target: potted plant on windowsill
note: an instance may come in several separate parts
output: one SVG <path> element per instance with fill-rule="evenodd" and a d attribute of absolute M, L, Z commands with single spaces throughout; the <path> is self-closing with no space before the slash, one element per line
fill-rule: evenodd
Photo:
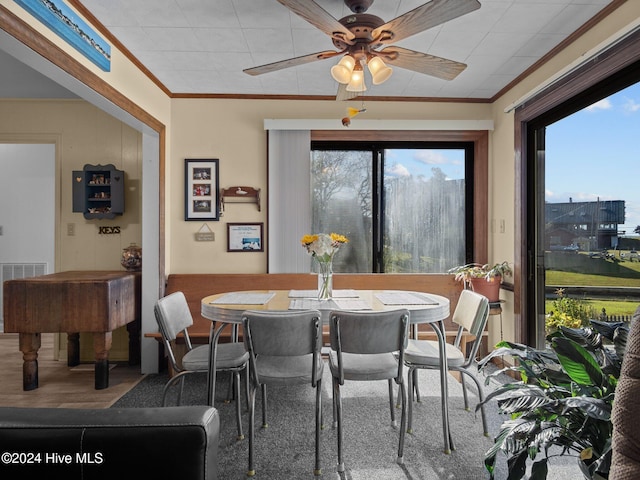
<path fill-rule="evenodd" d="M 469 287 L 474 291 L 487 297 L 490 302 L 495 302 L 499 301 L 499 289 L 504 277 L 513 275 L 513 269 L 508 262 L 504 261 L 493 265 L 489 264 L 471 263 L 451 268 L 448 272 L 455 275 L 455 279 L 464 283 L 465 288 Z"/>

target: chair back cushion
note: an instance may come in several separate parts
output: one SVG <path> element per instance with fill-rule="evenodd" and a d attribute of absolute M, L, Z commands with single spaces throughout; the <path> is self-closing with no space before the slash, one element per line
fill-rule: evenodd
<path fill-rule="evenodd" d="M 330 338 L 332 350 L 340 351 L 344 353 L 367 354 L 377 354 L 404 350 L 407 340 L 409 320 L 409 311 L 405 309 L 398 309 L 389 311 L 375 312 L 331 311 L 330 316 Z"/>
<path fill-rule="evenodd" d="M 322 340 L 320 320 L 320 312 L 316 310 L 303 310 L 299 311 L 247 311 L 243 313 L 243 324 L 245 341 L 251 339 L 252 348 L 255 355 L 274 356 L 298 356 L 321 352 Z"/>
<path fill-rule="evenodd" d="M 175 292 L 158 300 L 154 308 L 154 313 L 161 333 L 166 341 L 171 341 L 175 340 L 178 334 L 193 324 L 193 320 L 185 297 L 182 292 Z"/>
<path fill-rule="evenodd" d="M 487 298 L 470 290 L 463 290 L 460 297 L 452 318 L 453 322 L 464 328 L 477 338 L 485 327 L 489 311 L 489 303 Z"/>

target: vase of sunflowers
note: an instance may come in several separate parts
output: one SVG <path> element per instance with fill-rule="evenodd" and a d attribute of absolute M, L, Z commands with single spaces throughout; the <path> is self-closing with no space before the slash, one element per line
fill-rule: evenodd
<path fill-rule="evenodd" d="M 333 272 L 332 265 L 334 256 L 343 244 L 347 243 L 348 239 L 342 235 L 334 233 L 328 234 L 323 233 L 319 234 L 305 235 L 300 239 L 303 246 L 316 262 L 319 270 L 318 277 L 318 300 L 328 300 L 332 298 L 333 284 Z"/>

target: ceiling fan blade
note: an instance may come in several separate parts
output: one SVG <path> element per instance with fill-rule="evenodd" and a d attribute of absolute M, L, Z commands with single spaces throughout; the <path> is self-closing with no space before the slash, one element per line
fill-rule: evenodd
<path fill-rule="evenodd" d="M 386 54 L 391 54 L 396 51 L 398 56 L 394 59 L 390 56 L 383 55 L 385 62 L 393 65 L 399 67 L 446 80 L 452 80 L 466 68 L 466 64 L 416 51 L 396 46 L 391 46 L 383 49 L 379 52 Z"/>
<path fill-rule="evenodd" d="M 349 100 L 355 98 L 359 95 L 360 92 L 355 92 L 346 90 L 347 85 L 345 84 L 339 84 L 338 89 L 336 96 L 336 100 L 339 101 L 344 101 Z"/>
<path fill-rule="evenodd" d="M 389 31 L 393 33 L 392 38 L 382 38 L 380 43 L 390 44 L 426 30 L 473 11 L 481 7 L 480 3 L 476 0 L 433 0 L 400 16 L 375 29 L 372 33 L 372 37 L 376 38 L 385 31 Z"/>
<path fill-rule="evenodd" d="M 260 66 L 244 69 L 243 72 L 253 76 L 259 75 L 276 71 L 287 68 L 301 65 L 313 62 L 314 61 L 327 59 L 341 54 L 343 52 L 329 51 L 324 51 L 288 59 Z"/>
<path fill-rule="evenodd" d="M 342 36 L 349 40 L 354 39 L 354 34 L 345 27 L 336 19 L 315 2 L 311 0 L 277 0 L 283 5 L 331 37 L 337 33 L 339 37 Z"/>

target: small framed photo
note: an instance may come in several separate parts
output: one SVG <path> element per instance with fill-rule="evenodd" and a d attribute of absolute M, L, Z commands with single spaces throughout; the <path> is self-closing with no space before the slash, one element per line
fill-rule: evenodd
<path fill-rule="evenodd" d="M 264 251 L 263 240 L 263 223 L 228 223 L 228 252 L 260 252 Z"/>
<path fill-rule="evenodd" d="M 219 220 L 219 192 L 218 159 L 185 159 L 185 220 Z"/>

